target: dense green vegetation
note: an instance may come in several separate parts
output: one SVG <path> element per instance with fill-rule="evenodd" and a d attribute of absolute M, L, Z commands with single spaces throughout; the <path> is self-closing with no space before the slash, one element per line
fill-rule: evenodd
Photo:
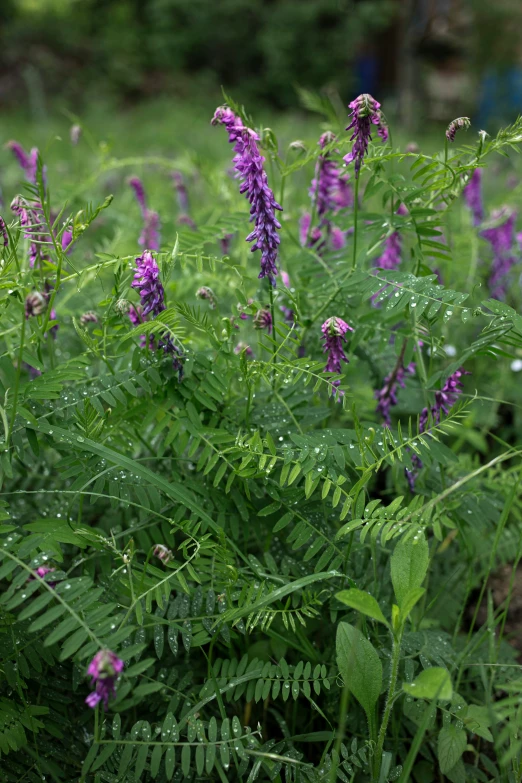
<path fill-rule="evenodd" d="M 220 113 L 213 128 L 208 106 L 152 104 L 117 117 L 104 110 L 33 128 L 21 119 L 5 117 L 3 144 L 15 138 L 26 148 L 25 171 L 7 147 L 1 154 L 5 246 L 1 253 L 0 464 L 2 471 L 0 547 L 0 781 L 277 781 L 522 782 L 517 627 L 509 611 L 522 550 L 519 373 L 522 363 L 518 238 L 520 120 L 491 138 L 462 122 L 453 143 L 442 138 L 409 152 L 398 128 L 377 136 L 381 114 L 373 107 L 374 133 L 358 179 L 342 157 L 351 151 L 348 112 L 309 92 L 302 97 L 315 116 L 248 117 L 231 101 L 241 141 L 261 151 L 280 222 L 276 286 L 259 277 L 261 254 L 244 241 L 251 229 L 249 206 L 230 170 L 233 153 Z M 155 297 L 149 313 L 142 270 Z M 490 578 L 502 566 L 503 582 L 494 589 Z M 470 183 L 479 183 L 471 216 Z M 146 202 L 140 209 L 138 182 L 142 180 Z"/>

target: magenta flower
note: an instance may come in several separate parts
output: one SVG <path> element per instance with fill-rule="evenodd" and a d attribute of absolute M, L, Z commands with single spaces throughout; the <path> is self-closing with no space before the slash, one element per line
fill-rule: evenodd
<path fill-rule="evenodd" d="M 196 297 L 200 299 L 207 300 L 211 309 L 216 309 L 216 300 L 215 295 L 211 288 L 207 286 L 201 286 L 196 292 Z"/>
<path fill-rule="evenodd" d="M 173 555 L 172 551 L 165 546 L 161 544 L 156 544 L 153 551 L 153 555 L 166 564 L 172 559 Z"/>
<path fill-rule="evenodd" d="M 20 196 L 16 196 L 11 203 L 11 210 L 19 217 L 21 226 L 24 230 L 24 237 L 30 240 L 29 255 L 30 266 L 33 268 L 38 258 L 44 260 L 49 257 L 43 250 L 43 245 L 38 243 L 46 242 L 46 235 L 41 233 L 45 226 L 44 216 L 41 211 L 41 205 L 38 204 L 30 205 Z"/>
<path fill-rule="evenodd" d="M 86 697 L 85 701 L 89 707 L 94 708 L 102 700 L 105 710 L 107 710 L 110 696 L 114 697 L 116 693 L 115 684 L 118 676 L 123 670 L 124 666 L 124 662 L 108 649 L 104 649 L 99 651 L 94 657 L 88 667 L 87 674 L 92 678 L 91 685 L 95 685 L 95 690 Z"/>
<path fill-rule="evenodd" d="M 63 232 L 61 242 L 62 249 L 65 253 L 69 253 L 71 249 L 73 237 L 73 233 L 72 228 L 66 228 Z"/>
<path fill-rule="evenodd" d="M 380 257 L 375 260 L 374 266 L 383 269 L 397 269 L 401 262 L 401 258 L 402 240 L 399 231 L 395 230 L 385 238 L 384 250 Z M 407 214 L 407 209 L 402 203 L 397 210 L 397 214 L 403 216 Z"/>
<path fill-rule="evenodd" d="M 2 236 L 4 248 L 8 246 L 9 242 L 6 224 L 3 218 L 0 215 L 0 235 Z"/>
<path fill-rule="evenodd" d="M 290 278 L 287 272 L 282 270 L 281 271 L 281 279 L 283 284 L 286 288 L 290 288 Z"/>
<path fill-rule="evenodd" d="M 277 231 L 282 227 L 275 215 L 275 210 L 282 210 L 268 184 L 267 176 L 263 166 L 265 159 L 260 153 L 257 144 L 259 138 L 253 130 L 244 126 L 241 119 L 228 107 L 221 107 L 216 110 L 211 124 L 223 123 L 229 135 L 229 142 L 234 144 L 234 167 L 241 182 L 240 193 L 245 194 L 251 205 L 251 222 L 255 222 L 255 229 L 247 236 L 246 241 L 254 242 L 251 251 L 261 250 L 261 268 L 259 278 L 267 277 L 273 286 L 277 272 L 277 257 L 280 240 Z"/>
<path fill-rule="evenodd" d="M 151 313 L 155 316 L 165 310 L 164 297 L 164 290 L 160 280 L 160 275 L 159 268 L 156 261 L 149 250 L 145 250 L 143 254 L 136 258 L 136 263 L 137 269 L 131 286 L 137 290 L 140 296 L 142 308 L 142 315 L 146 316 Z"/>
<path fill-rule="evenodd" d="M 482 169 L 475 168 L 467 184 L 463 190 L 464 201 L 472 213 L 473 225 L 477 226 L 481 224 L 484 218 L 484 209 L 482 197 L 482 189 L 481 185 L 482 179 Z"/>
<path fill-rule="evenodd" d="M 345 156 L 344 161 L 348 164 L 355 161 L 355 177 L 358 178 L 363 161 L 368 149 L 368 145 L 371 138 L 371 125 L 376 125 L 378 134 L 384 142 L 388 137 L 388 130 L 380 109 L 381 105 L 370 94 L 362 94 L 348 105 L 352 111 L 351 116 L 352 120 L 346 130 L 354 129 L 350 140 L 355 142 L 351 152 Z"/>
<path fill-rule="evenodd" d="M 35 574 L 42 579 L 48 574 L 55 572 L 56 568 L 45 566 L 41 566 L 34 570 Z M 56 586 L 57 582 L 45 581 L 52 589 Z M 34 581 L 35 577 L 29 575 L 27 581 Z M 38 370 L 37 373 L 34 377 L 41 374 Z"/>
<path fill-rule="evenodd" d="M 406 369 L 401 365 L 397 366 L 384 380 L 383 388 L 375 391 L 374 396 L 378 402 L 376 410 L 381 416 L 385 426 L 391 427 L 391 407 L 398 404 L 397 394 L 399 388 L 405 388 L 405 376 L 414 374 L 416 365 L 413 361 Z"/>
<path fill-rule="evenodd" d="M 349 362 L 345 354 L 343 345 L 346 341 L 346 332 L 355 330 L 339 317 L 329 317 L 323 324 L 321 328 L 324 339 L 324 353 L 327 353 L 327 362 L 325 368 L 325 372 L 341 373 L 342 368 L 341 362 Z M 339 387 L 340 383 L 340 379 L 333 381 L 333 386 Z"/>
<path fill-rule="evenodd" d="M 507 277 L 512 266 L 516 263 L 517 259 L 513 254 L 513 246 L 515 242 L 515 230 L 516 212 L 506 207 L 502 207 L 501 209 L 494 211 L 492 217 L 494 221 L 502 220 L 502 222 L 481 231 L 480 236 L 490 243 L 493 253 L 493 258 L 490 277 L 488 282 L 492 298 L 501 300 L 505 298 L 507 291 Z"/>
<path fill-rule="evenodd" d="M 13 140 L 6 143 L 6 147 L 13 153 L 24 172 L 27 180 L 32 184 L 36 184 L 38 158 L 39 152 L 37 148 L 32 148 L 29 154 L 27 153 L 19 142 Z"/>
<path fill-rule="evenodd" d="M 129 184 L 133 189 L 141 211 L 143 220 L 142 232 L 137 242 L 146 250 L 159 250 L 160 242 L 160 237 L 159 233 L 160 223 L 158 213 L 147 208 L 144 188 L 140 178 L 134 177 L 129 180 Z"/>
<path fill-rule="evenodd" d="M 234 234 L 227 234 L 220 240 L 220 244 L 223 255 L 229 255 L 231 243 L 234 237 Z"/>

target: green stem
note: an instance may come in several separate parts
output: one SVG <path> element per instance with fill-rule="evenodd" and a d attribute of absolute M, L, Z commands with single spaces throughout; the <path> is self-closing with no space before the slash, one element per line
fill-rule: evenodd
<path fill-rule="evenodd" d="M 357 242 L 358 224 L 358 201 L 359 183 L 359 179 L 356 175 L 354 190 L 354 225 L 353 246 L 353 250 L 352 269 L 355 269 L 356 265 Z"/>
<path fill-rule="evenodd" d="M 276 333 L 275 329 L 276 325 L 275 317 L 274 298 L 274 291 L 273 293 L 274 286 L 269 282 L 269 288 L 270 308 L 272 323 L 272 341 L 273 339 L 272 348 L 272 362 L 274 365 L 277 361 L 277 350 Z M 272 387 L 275 388 L 275 371 L 273 371 L 272 380 Z"/>
<path fill-rule="evenodd" d="M 341 746 L 345 735 L 345 731 L 346 715 L 347 715 L 350 691 L 347 685 L 345 684 L 342 691 L 339 716 L 339 720 L 335 745 L 334 748 L 337 758 L 340 754 Z M 330 783 L 334 783 L 337 779 L 337 766 L 335 760 L 331 767 L 330 778 Z"/>
<path fill-rule="evenodd" d="M 14 391 L 13 404 L 9 429 L 6 445 L 7 448 L 13 432 L 16 415 L 21 373 L 26 324 L 25 310 L 22 310 L 22 322 L 20 343 Z"/>
<path fill-rule="evenodd" d="M 378 780 L 380 771 L 383 749 L 387 729 L 393 705 L 397 680 L 401 646 L 401 635 L 396 638 L 394 636 L 392 655 L 392 663 L 390 679 L 385 708 L 381 725 L 379 732 L 375 757 L 375 770 L 374 779 Z"/>

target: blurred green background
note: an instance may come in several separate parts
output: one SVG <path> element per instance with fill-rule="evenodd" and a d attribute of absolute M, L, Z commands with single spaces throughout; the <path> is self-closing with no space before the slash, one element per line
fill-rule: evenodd
<path fill-rule="evenodd" d="M 513 119 L 522 109 L 522 2 L 516 0 L 298 0 L 1 0 L 0 51 L 0 109 L 29 112 L 34 121 L 44 121 L 57 107 L 82 112 L 101 102 L 118 110 L 146 100 L 162 97 L 210 106 L 220 100 L 221 84 L 238 100 L 251 106 L 261 104 L 280 110 L 299 106 L 298 86 L 339 95 L 344 104 L 361 91 L 374 93 L 411 131 L 430 121 L 446 122 L 457 115 L 468 114 L 480 125 Z"/>

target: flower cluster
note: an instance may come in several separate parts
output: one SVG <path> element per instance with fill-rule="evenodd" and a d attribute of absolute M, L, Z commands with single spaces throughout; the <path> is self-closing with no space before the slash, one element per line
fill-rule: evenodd
<path fill-rule="evenodd" d="M 499 210 L 493 212 L 492 219 L 496 224 L 481 231 L 480 236 L 490 243 L 493 253 L 493 259 L 490 277 L 488 282 L 492 298 L 501 300 L 505 298 L 507 291 L 507 277 L 510 270 L 517 260 L 513 253 L 513 248 L 515 240 L 515 230 L 516 212 L 504 207 Z"/>
<path fill-rule="evenodd" d="M 49 256 L 42 250 L 45 237 L 42 233 L 44 225 L 44 217 L 41 210 L 41 205 L 35 203 L 30 205 L 27 201 L 20 196 L 16 196 L 11 203 L 11 210 L 19 217 L 21 226 L 24 230 L 24 237 L 30 240 L 29 255 L 30 266 L 34 267 L 37 259 L 45 260 Z"/>
<path fill-rule="evenodd" d="M 436 425 L 440 423 L 442 413 L 447 416 L 453 406 L 454 406 L 463 390 L 462 381 L 462 376 L 470 373 L 460 368 L 450 375 L 446 380 L 442 390 L 435 392 L 435 403 L 429 408 L 425 407 L 422 411 L 419 418 L 419 433 L 429 431 L 428 424 L 431 416 L 431 422 Z M 405 471 L 410 489 L 413 493 L 418 472 L 423 468 L 423 463 L 417 454 L 412 454 L 412 470 L 406 469 Z"/>
<path fill-rule="evenodd" d="M 392 270 L 397 269 L 401 262 L 402 240 L 399 231 L 395 230 L 385 238 L 383 254 L 375 260 L 374 265 L 379 268 Z M 397 215 L 403 216 L 407 214 L 407 209 L 402 203 L 397 210 Z"/>
<path fill-rule="evenodd" d="M 27 319 L 38 316 L 44 313 L 47 307 L 49 297 L 44 293 L 33 291 L 26 297 L 25 304 L 25 318 Z"/>
<path fill-rule="evenodd" d="M 346 335 L 348 331 L 354 332 L 353 328 L 342 319 L 337 317 L 329 317 L 322 325 L 321 329 L 324 340 L 324 347 L 323 352 L 327 354 L 327 361 L 324 372 L 341 373 L 342 369 L 341 362 L 349 362 L 345 354 L 343 345 L 346 341 Z M 340 379 L 333 381 L 333 386 L 339 387 L 340 383 Z"/>
<path fill-rule="evenodd" d="M 413 361 L 405 368 L 402 364 L 402 358 L 395 368 L 384 380 L 382 389 L 374 391 L 374 396 L 378 403 L 376 409 L 381 416 L 385 426 L 391 427 L 391 407 L 395 406 L 398 402 L 397 395 L 399 387 L 405 389 L 405 380 L 408 375 L 414 375 L 416 366 Z"/>
<path fill-rule="evenodd" d="M 312 210 L 316 213 L 320 223 L 310 231 L 311 217 L 310 213 L 305 213 L 300 222 L 300 239 L 303 246 L 315 247 L 319 253 L 329 242 L 334 250 L 338 250 L 345 246 L 346 240 L 345 233 L 331 222 L 331 215 L 337 214 L 341 209 L 353 206 L 353 193 L 347 173 L 342 175 L 337 163 L 331 156 L 331 150 L 325 150 L 317 159 L 315 175 L 309 193 L 312 203 Z M 330 132 L 326 132 L 320 138 L 318 143 L 321 150 L 334 142 L 336 137 Z"/>
<path fill-rule="evenodd" d="M 86 311 L 81 315 L 80 320 L 80 325 L 85 326 L 90 323 L 97 323 L 98 319 L 96 313 L 93 311 Z"/>
<path fill-rule="evenodd" d="M 143 254 L 135 259 L 137 268 L 131 287 L 137 290 L 140 296 L 142 308 L 142 316 L 145 317 L 150 313 L 154 316 L 165 310 L 163 285 L 160 280 L 160 273 L 158 265 L 156 261 L 149 250 L 145 250 Z"/>
<path fill-rule="evenodd" d="M 160 239 L 159 230 L 160 226 L 158 213 L 152 210 L 147 207 L 145 193 L 143 184 L 139 178 L 134 177 L 129 180 L 129 184 L 133 189 L 142 214 L 143 222 L 142 232 L 138 241 L 141 246 L 147 250 L 158 250 L 160 245 Z"/>
<path fill-rule="evenodd" d="M 153 555 L 166 564 L 173 558 L 173 552 L 165 546 L 161 544 L 156 544 L 153 550 Z"/>
<path fill-rule="evenodd" d="M 38 148 L 32 148 L 28 154 L 19 142 L 13 140 L 6 143 L 6 147 L 13 153 L 24 172 L 27 180 L 34 185 L 36 184 L 39 152 Z"/>
<path fill-rule="evenodd" d="M 216 300 L 215 295 L 211 288 L 207 286 L 201 286 L 196 292 L 196 297 L 200 299 L 207 300 L 211 309 L 216 309 Z"/>
<path fill-rule="evenodd" d="M 177 194 L 180 213 L 179 222 L 186 225 L 193 230 L 196 230 L 196 224 L 190 216 L 189 202 L 188 193 L 183 176 L 180 172 L 175 171 L 172 175 L 173 184 Z"/>
<path fill-rule="evenodd" d="M 362 94 L 349 104 L 352 119 L 346 130 L 354 129 L 350 140 L 355 142 L 351 152 L 345 156 L 344 161 L 348 164 L 355 161 L 355 177 L 358 178 L 363 161 L 368 149 L 368 145 L 371 138 L 371 125 L 376 125 L 378 134 L 383 141 L 388 140 L 388 129 L 380 109 L 382 105 L 369 94 Z"/>
<path fill-rule="evenodd" d="M 267 277 L 274 286 L 277 273 L 277 257 L 280 240 L 277 231 L 282 227 L 275 215 L 275 210 L 282 210 L 268 184 L 266 173 L 263 168 L 264 158 L 260 153 L 257 144 L 259 137 L 253 130 L 244 126 L 242 121 L 229 107 L 221 107 L 216 110 L 211 124 L 223 124 L 229 135 L 229 142 L 234 144 L 234 167 L 241 182 L 240 193 L 245 194 L 251 205 L 251 221 L 255 223 L 255 229 L 247 236 L 246 241 L 254 242 L 251 251 L 261 250 L 261 268 L 259 278 Z"/>
<path fill-rule="evenodd" d="M 463 194 L 465 202 L 472 214 L 473 225 L 477 226 L 481 224 L 484 218 L 484 209 L 482 195 L 482 169 L 475 168 L 467 184 L 463 190 Z"/>
<path fill-rule="evenodd" d="M 124 663 L 117 655 L 108 649 L 104 649 L 99 651 L 94 657 L 88 667 L 87 673 L 92 679 L 90 684 L 95 685 L 95 690 L 86 697 L 85 701 L 89 707 L 94 708 L 99 702 L 103 702 L 105 709 L 107 709 L 110 696 L 115 696 L 115 685 L 118 675 L 123 671 Z"/>
<path fill-rule="evenodd" d="M 254 318 L 253 322 L 256 329 L 265 329 L 270 335 L 272 332 L 273 324 L 270 310 L 263 308 L 258 310 Z"/>
<path fill-rule="evenodd" d="M 456 134 L 459 130 L 463 129 L 467 130 L 470 126 L 470 119 L 467 117 L 459 117 L 452 121 L 448 126 L 446 133 L 446 138 L 451 142 L 455 141 Z"/>

